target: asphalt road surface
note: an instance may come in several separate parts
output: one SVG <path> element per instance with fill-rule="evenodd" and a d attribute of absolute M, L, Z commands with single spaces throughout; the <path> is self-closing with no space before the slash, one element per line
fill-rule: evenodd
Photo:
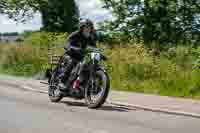
<path fill-rule="evenodd" d="M 200 133 L 200 119 L 193 118 L 181 116 L 171 115 L 159 113 L 155 113 L 146 111 L 129 109 L 124 107 L 120 107 L 111 105 L 105 105 L 101 108 L 97 110 L 88 109 L 84 104 L 84 102 L 71 100 L 65 98 L 59 103 L 51 103 L 49 100 L 47 95 L 38 93 L 30 92 L 19 88 L 11 87 L 4 85 L 0 85 L 0 133 Z"/>

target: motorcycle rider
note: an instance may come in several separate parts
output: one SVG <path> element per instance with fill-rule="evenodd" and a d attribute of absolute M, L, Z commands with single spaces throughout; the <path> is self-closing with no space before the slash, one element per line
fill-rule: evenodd
<path fill-rule="evenodd" d="M 61 77 L 68 76 L 72 70 L 74 66 L 75 66 L 83 59 L 84 55 L 84 50 L 88 47 L 86 46 L 96 47 L 96 37 L 94 25 L 92 21 L 88 19 L 84 20 L 83 19 L 80 23 L 80 26 L 78 31 L 72 33 L 67 39 L 64 46 L 65 51 L 64 56 L 64 61 L 63 68 L 64 72 L 61 75 Z M 83 66 L 81 65 L 79 72 L 80 73 Z M 61 86 L 65 86 L 63 84 L 63 82 Z"/>

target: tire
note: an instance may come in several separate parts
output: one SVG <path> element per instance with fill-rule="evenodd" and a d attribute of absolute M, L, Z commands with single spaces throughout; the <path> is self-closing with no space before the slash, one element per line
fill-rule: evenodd
<path fill-rule="evenodd" d="M 49 97 L 51 102 L 58 102 L 62 100 L 63 96 L 61 93 L 61 91 L 59 95 L 55 96 L 53 96 L 52 91 L 56 91 L 54 90 L 53 89 L 52 84 L 55 83 L 56 78 L 57 74 L 57 73 L 56 69 L 53 73 L 51 79 L 50 77 L 48 92 Z M 57 89 L 59 89 L 58 87 Z"/>
<path fill-rule="evenodd" d="M 105 83 L 104 83 L 104 87 L 102 93 L 97 101 L 94 103 L 91 102 L 90 97 L 88 93 L 90 89 L 89 85 L 88 84 L 85 90 L 85 100 L 88 107 L 89 108 L 93 109 L 101 107 L 105 102 L 108 96 L 110 88 L 110 80 L 108 75 L 105 71 L 101 70 L 99 70 L 95 73 L 98 75 L 102 77 L 104 82 L 107 82 Z"/>

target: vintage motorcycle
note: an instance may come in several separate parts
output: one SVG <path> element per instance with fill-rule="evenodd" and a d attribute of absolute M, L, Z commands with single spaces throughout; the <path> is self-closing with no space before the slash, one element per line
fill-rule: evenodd
<path fill-rule="evenodd" d="M 101 62 L 106 61 L 107 57 L 102 54 L 102 49 L 95 48 L 91 47 L 88 47 L 85 51 L 84 57 L 83 60 L 76 65 L 68 76 L 66 81 L 64 81 L 65 89 L 63 89 L 59 84 L 64 79 L 60 79 L 58 75 L 63 67 L 62 68 L 63 62 L 63 58 L 61 57 L 58 63 L 55 68 L 51 71 L 49 78 L 49 87 L 48 91 L 49 97 L 52 102 L 58 102 L 64 97 L 70 97 L 78 100 L 85 99 L 86 105 L 90 108 L 99 108 L 106 101 L 110 88 L 110 81 L 109 76 L 106 70 L 104 65 L 101 64 Z M 84 66 L 82 72 L 78 75 L 79 70 L 81 65 L 83 65 Z"/>

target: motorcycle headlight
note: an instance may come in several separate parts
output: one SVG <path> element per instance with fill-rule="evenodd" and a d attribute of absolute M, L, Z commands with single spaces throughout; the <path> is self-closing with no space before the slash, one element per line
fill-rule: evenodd
<path fill-rule="evenodd" d="M 100 61 L 101 59 L 101 54 L 99 53 L 91 53 L 91 58 L 95 60 Z"/>

